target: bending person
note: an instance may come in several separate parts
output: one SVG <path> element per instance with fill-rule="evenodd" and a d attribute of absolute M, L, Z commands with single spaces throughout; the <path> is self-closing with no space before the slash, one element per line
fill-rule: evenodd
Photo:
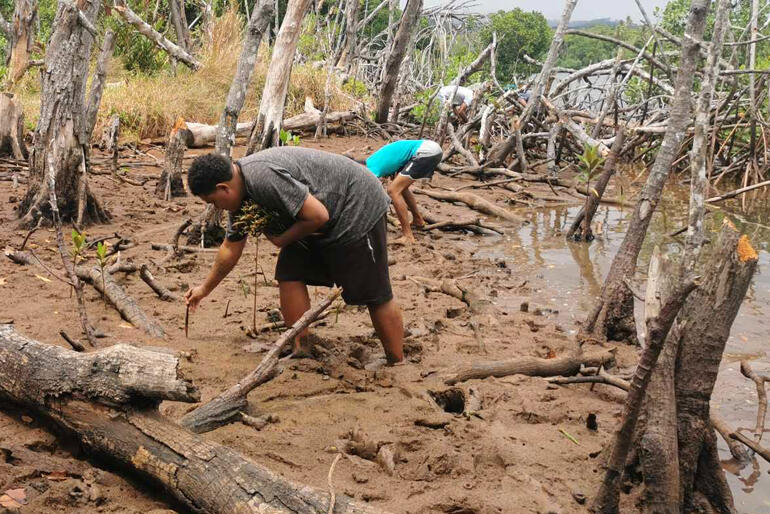
<path fill-rule="evenodd" d="M 403 235 L 403 242 L 411 243 L 415 241 L 409 220 L 407 209 L 413 214 L 412 226 L 423 226 L 425 222 L 419 211 L 415 197 L 409 188 L 417 180 L 431 178 L 437 165 L 442 161 L 443 152 L 439 144 L 430 140 L 402 140 L 385 145 L 369 157 L 365 163 L 368 169 L 378 177 L 394 177 L 387 189 L 400 223 Z"/>

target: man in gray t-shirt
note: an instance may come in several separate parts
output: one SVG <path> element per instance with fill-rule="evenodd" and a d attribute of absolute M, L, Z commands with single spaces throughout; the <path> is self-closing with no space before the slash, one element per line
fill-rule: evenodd
<path fill-rule="evenodd" d="M 245 200 L 249 200 L 276 214 L 264 235 L 280 249 L 275 275 L 279 285 L 281 309 L 286 325 L 291 327 L 310 307 L 307 285 L 340 286 L 345 303 L 367 306 L 389 363 L 397 363 L 403 361 L 403 324 L 400 309 L 393 299 L 387 263 L 386 214 L 389 200 L 378 180 L 366 168 L 342 156 L 312 149 L 292 147 L 278 147 L 253 154 L 233 163 L 229 158 L 214 153 L 197 157 L 188 171 L 188 184 L 191 192 L 205 201 L 229 212 L 227 236 L 220 248 L 215 262 L 204 283 L 187 291 L 186 300 L 192 310 L 218 285 L 237 263 L 245 246 L 246 236 L 233 228 L 233 221 Z M 300 347 L 307 335 L 305 331 L 295 342 L 295 354 L 301 355 L 307 350 Z"/>

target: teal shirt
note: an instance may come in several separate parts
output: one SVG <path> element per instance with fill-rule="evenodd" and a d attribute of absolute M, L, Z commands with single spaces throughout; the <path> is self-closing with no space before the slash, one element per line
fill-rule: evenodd
<path fill-rule="evenodd" d="M 370 156 L 366 162 L 366 166 L 376 177 L 386 177 L 397 173 L 415 154 L 424 141 L 422 140 L 401 140 L 386 145 Z"/>

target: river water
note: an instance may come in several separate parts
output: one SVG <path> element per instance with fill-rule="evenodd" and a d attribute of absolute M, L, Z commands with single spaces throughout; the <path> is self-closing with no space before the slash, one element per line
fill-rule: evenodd
<path fill-rule="evenodd" d="M 521 300 L 537 297 L 537 303 L 560 311 L 554 317 L 573 334 L 577 328 L 575 321 L 584 319 L 600 291 L 605 275 L 622 240 L 632 213 L 632 209 L 601 205 L 594 220 L 603 224 L 603 235 L 590 244 L 567 242 L 563 236 L 579 209 L 576 205 L 522 210 L 519 214 L 531 221 L 514 232 L 501 237 L 474 238 L 475 259 L 504 259 L 509 267 L 524 277 L 532 277 L 533 294 L 526 298 L 511 296 L 497 299 L 515 310 Z M 717 231 L 726 215 L 750 238 L 759 253 L 759 269 L 732 327 L 711 404 L 733 428 L 748 429 L 748 435 L 752 435 L 756 419 L 757 403 L 755 384 L 740 374 L 739 361 L 748 358 L 757 373 L 770 375 L 770 332 L 765 324 L 770 316 L 770 194 L 761 190 L 746 196 L 745 200 L 732 200 L 720 203 L 718 208 L 710 208 L 707 217 L 707 231 Z M 639 260 L 635 282 L 637 290 L 643 291 L 649 257 L 655 244 L 673 259 L 681 253 L 683 237 L 673 238 L 667 235 L 686 225 L 688 188 L 676 186 L 668 191 L 653 219 Z M 764 460 L 756 458 L 742 469 L 735 465 L 724 442 L 718 437 L 721 458 L 740 513 L 770 514 L 770 467 Z M 636 301 L 637 320 L 642 319 L 643 303 Z M 770 436 L 764 435 L 763 444 L 770 447 Z"/>

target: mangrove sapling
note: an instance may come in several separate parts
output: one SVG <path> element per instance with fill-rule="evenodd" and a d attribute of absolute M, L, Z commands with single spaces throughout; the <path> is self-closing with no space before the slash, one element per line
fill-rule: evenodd
<path fill-rule="evenodd" d="M 102 242 L 98 242 L 96 251 L 97 259 L 100 269 L 102 280 L 102 289 L 101 294 L 104 306 L 106 310 L 105 287 L 105 267 L 107 263 L 107 249 L 106 245 Z"/>
<path fill-rule="evenodd" d="M 598 195 L 597 191 L 592 191 L 590 184 L 591 179 L 595 177 L 600 166 L 604 163 L 604 159 L 600 154 L 598 146 L 594 146 L 584 143 L 583 154 L 578 156 L 579 161 L 580 173 L 577 177 L 578 182 L 585 183 L 587 192 L 585 203 L 584 211 L 588 213 L 591 195 L 594 194 Z M 593 235 L 589 226 L 587 226 L 590 222 L 587 221 L 583 226 L 582 237 L 585 241 L 589 241 L 593 239 Z"/>
<path fill-rule="evenodd" d="M 283 231 L 277 213 L 267 209 L 252 201 L 245 201 L 234 218 L 233 223 L 233 228 L 238 231 L 253 237 L 255 245 L 254 276 L 253 306 L 252 325 L 252 332 L 256 334 L 257 326 L 256 322 L 257 302 L 257 291 L 259 271 L 259 237 L 264 233 L 279 233 Z M 281 136 L 282 140 L 292 141 L 290 133 L 281 130 Z M 298 136 L 293 136 L 298 140 Z M 244 286 L 244 292 L 247 290 Z"/>
<path fill-rule="evenodd" d="M 73 259 L 73 269 L 77 267 L 78 261 L 82 259 L 86 248 L 86 236 L 85 232 L 80 232 L 73 228 L 71 232 L 72 247 L 70 251 L 72 255 Z M 70 298 L 72 294 L 72 288 L 70 291 Z"/>

